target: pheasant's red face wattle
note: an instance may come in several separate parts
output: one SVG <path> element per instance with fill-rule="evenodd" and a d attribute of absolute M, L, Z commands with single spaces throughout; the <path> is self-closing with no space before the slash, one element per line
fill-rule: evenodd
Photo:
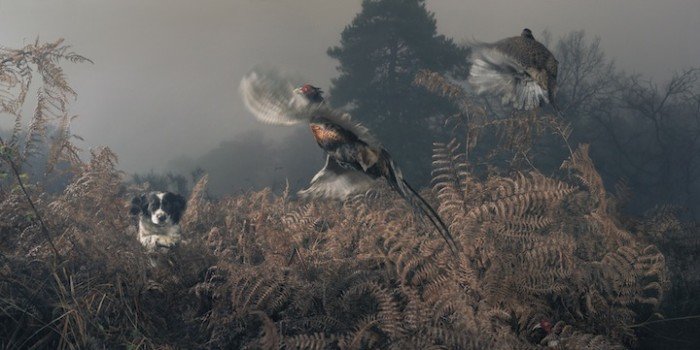
<path fill-rule="evenodd" d="M 302 86 L 300 90 L 304 95 L 308 95 L 314 92 L 315 90 L 315 89 L 312 85 L 308 84 L 306 84 Z"/>
<path fill-rule="evenodd" d="M 540 322 L 540 324 L 542 328 L 547 334 L 551 333 L 553 326 L 551 322 L 547 319 L 542 319 Z"/>
<path fill-rule="evenodd" d="M 310 84 L 305 84 L 295 90 L 297 92 L 301 94 L 306 97 L 309 101 L 313 102 L 318 103 L 323 101 L 322 93 L 321 89 Z"/>

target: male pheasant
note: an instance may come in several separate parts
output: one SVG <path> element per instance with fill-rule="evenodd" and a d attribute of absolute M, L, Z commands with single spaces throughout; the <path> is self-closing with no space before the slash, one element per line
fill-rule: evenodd
<path fill-rule="evenodd" d="M 246 107 L 262 122 L 280 125 L 290 125 L 304 122 L 309 123 L 311 131 L 317 143 L 326 153 L 326 164 L 312 179 L 309 187 L 299 192 L 301 197 L 319 197 L 343 199 L 352 193 L 371 187 L 375 179 L 384 178 L 395 191 L 411 205 L 428 217 L 431 222 L 441 234 L 454 254 L 459 250 L 447 227 L 436 212 L 404 179 L 402 173 L 389 154 L 367 128 L 351 120 L 350 115 L 330 108 L 324 101 L 321 89 L 308 84 L 296 88 L 285 78 L 275 71 L 253 71 L 243 78 L 240 84 L 240 89 Z"/>

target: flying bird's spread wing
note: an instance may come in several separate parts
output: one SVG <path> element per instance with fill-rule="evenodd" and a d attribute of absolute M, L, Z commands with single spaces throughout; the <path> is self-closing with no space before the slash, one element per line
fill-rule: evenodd
<path fill-rule="evenodd" d="M 277 71 L 257 69 L 250 72 L 240 82 L 239 89 L 246 107 L 257 119 L 265 123 L 279 125 L 291 125 L 303 122 L 307 122 L 317 107 L 310 105 L 300 96 L 294 93 L 294 87 L 288 78 L 282 76 Z"/>
<path fill-rule="evenodd" d="M 303 198 L 329 198 L 342 200 L 354 193 L 367 190 L 372 187 L 375 179 L 360 171 L 347 167 L 343 167 L 335 160 L 328 155 L 325 166 L 312 178 L 309 187 L 298 192 L 298 195 Z"/>
<path fill-rule="evenodd" d="M 363 141 L 375 147 L 381 147 L 380 142 L 361 124 L 353 120 L 349 114 L 331 109 L 324 103 L 311 103 L 298 93 L 294 93 L 296 85 L 292 83 L 292 78 L 284 75 L 273 69 L 255 68 L 242 79 L 239 85 L 239 89 L 244 103 L 248 110 L 259 120 L 264 123 L 278 125 L 292 125 L 310 121 L 312 117 L 319 116 L 350 131 Z"/>
<path fill-rule="evenodd" d="M 468 80 L 476 92 L 480 94 L 486 93 L 500 95 L 503 104 L 512 104 L 515 109 L 531 110 L 545 103 L 550 103 L 556 108 L 554 101 L 557 90 L 557 80 L 558 62 L 552 53 L 541 43 L 534 38 L 530 29 L 524 28 L 520 36 L 506 38 L 490 44 L 478 43 L 472 45 L 472 52 L 469 57 L 472 64 Z"/>
<path fill-rule="evenodd" d="M 548 92 L 538 84 L 536 75 L 540 73 L 527 68 L 515 59 L 497 49 L 486 46 L 476 46 L 471 56 L 472 66 L 470 70 L 469 82 L 478 94 L 488 93 L 501 95 L 503 104 L 512 103 L 515 108 L 529 110 L 539 106 L 542 102 L 549 103 Z"/>

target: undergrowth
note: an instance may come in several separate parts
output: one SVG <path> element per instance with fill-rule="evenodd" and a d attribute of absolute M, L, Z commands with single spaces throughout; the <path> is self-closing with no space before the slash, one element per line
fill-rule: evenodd
<path fill-rule="evenodd" d="M 424 349 L 536 349 L 544 347 L 606 349 L 635 347 L 640 326 L 660 319 L 659 309 L 670 286 L 692 262 L 668 258 L 660 251 L 677 252 L 675 236 L 682 237 L 697 250 L 695 228 L 680 223 L 671 210 L 661 209 L 637 220 L 624 219 L 619 210 L 625 193 L 608 194 L 585 146 L 570 149 L 567 128 L 554 117 L 518 116 L 496 122 L 486 120 L 484 110 L 463 98 L 458 101 L 463 113 L 451 119 L 455 129 L 467 126 L 464 146 L 455 140 L 434 145 L 432 188 L 422 192 L 436 208 L 463 249 L 455 259 L 436 232 L 387 188 L 377 188 L 343 202 L 296 200 L 286 191 L 278 196 L 267 190 L 214 199 L 207 195 L 207 176 L 202 177 L 192 190 L 182 222 L 183 243 L 167 253 L 147 254 L 136 238 L 135 218 L 128 216 L 129 198 L 145 188 L 124 183 L 115 154 L 107 148 L 92 149 L 90 161 L 81 161 L 71 140 L 66 104 L 72 93 L 55 63 L 58 59 L 85 60 L 58 43 L 33 45 L 21 50 L 2 52 L 3 74 L 1 81 L 16 92 L 3 97 L 3 111 L 16 117 L 16 126 L 9 141 L 0 140 L 3 171 L 16 167 L 0 184 L 0 348 L 48 348 L 71 349 L 100 348 L 159 349 L 183 348 Z M 470 156 L 480 135 L 495 127 L 502 147 L 512 153 L 511 163 L 530 163 L 530 143 L 546 131 L 559 134 L 571 153 L 558 173 L 545 176 L 533 167 L 528 171 L 476 171 Z M 68 161 L 73 180 L 60 194 L 50 194 L 21 175 L 21 166 L 46 134 L 46 126 L 54 119 L 60 124 L 49 162 Z M 43 65 L 52 69 L 35 68 L 43 77 L 45 96 L 24 134 L 19 109 L 32 77 L 28 65 Z M 462 92 L 426 72 L 435 89 L 453 98 Z"/>
<path fill-rule="evenodd" d="M 632 235 L 618 221 L 583 146 L 564 165 L 570 172 L 558 179 L 531 172 L 477 179 L 462 170 L 465 165 L 456 142 L 435 145 L 434 189 L 425 195 L 433 201 L 464 250 L 455 260 L 436 233 L 387 189 L 373 190 L 342 203 L 326 201 L 301 202 L 266 190 L 211 201 L 206 195 L 206 176 L 193 189 L 182 224 L 185 242 L 169 253 L 156 255 L 158 266 L 151 269 L 148 255 L 139 244 L 127 207 L 128 192 L 115 168 L 116 156 L 107 149 L 96 150 L 61 196 L 36 196 L 35 201 L 49 228 L 61 259 L 55 259 L 36 222 L 26 217 L 32 213 L 18 189 L 1 192 L 0 325 L 3 347 L 101 348 L 117 346 L 135 348 L 428 348 L 536 348 L 550 344 L 566 348 L 609 348 L 631 346 L 635 341 L 634 325 L 653 317 L 669 285 L 665 257 L 642 234 Z M 555 324 L 550 334 L 537 334 L 531 329 L 545 318 Z"/>

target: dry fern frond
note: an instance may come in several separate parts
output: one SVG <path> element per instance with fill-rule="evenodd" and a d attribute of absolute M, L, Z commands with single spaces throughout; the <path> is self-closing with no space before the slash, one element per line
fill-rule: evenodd
<path fill-rule="evenodd" d="M 58 161 L 65 159 L 76 165 L 78 160 L 78 148 L 71 143 L 70 121 L 74 118 L 68 114 L 69 105 L 76 96 L 75 92 L 70 86 L 59 63 L 66 60 L 75 63 L 92 61 L 71 51 L 69 46 L 63 44 L 63 38 L 51 43 L 40 44 L 38 40 L 20 50 L 0 48 L 0 103 L 0 113 L 7 113 L 15 116 L 15 126 L 10 142 L 4 145 L 12 148 L 17 156 L 16 163 L 20 166 L 32 155 L 40 151 L 40 146 L 46 143 L 48 126 L 57 121 L 57 130 L 50 148 L 46 169 L 47 173 L 52 172 Z M 41 84 L 37 90 L 37 102 L 33 117 L 29 120 L 27 129 L 23 130 L 20 109 L 23 105 L 31 85 L 34 71 L 41 77 Z"/>
<path fill-rule="evenodd" d="M 432 180 L 433 188 L 440 203 L 438 210 L 439 214 L 444 217 L 455 218 L 452 220 L 458 220 L 456 216 L 463 212 L 467 204 L 468 197 L 473 190 L 470 186 L 469 170 L 463 154 L 459 152 L 459 144 L 453 139 L 449 144 L 434 143 Z"/>
<path fill-rule="evenodd" d="M 626 306 L 635 303 L 649 304 L 654 307 L 658 306 L 663 296 L 664 286 L 666 282 L 665 257 L 653 246 L 648 246 L 643 248 L 637 247 L 623 246 L 605 256 L 601 262 L 602 277 L 609 281 L 614 302 Z"/>
<path fill-rule="evenodd" d="M 312 334 L 303 334 L 295 336 L 285 339 L 286 346 L 292 349 L 299 349 L 320 350 L 327 349 L 329 344 L 335 339 L 329 338 L 323 333 L 314 333 Z"/>
<path fill-rule="evenodd" d="M 605 212 L 607 208 L 606 191 L 602 179 L 596 169 L 589 155 L 589 145 L 583 144 L 572 154 L 570 158 L 562 163 L 561 168 L 573 171 L 575 172 L 573 176 L 581 182 L 592 196 L 597 199 L 598 207 L 599 210 Z"/>
<path fill-rule="evenodd" d="M 206 196 L 206 192 L 208 181 L 208 175 L 205 174 L 200 178 L 191 191 L 187 204 L 186 210 L 181 220 L 181 224 L 185 231 L 191 231 L 195 229 L 193 226 L 196 222 L 206 215 L 209 210 L 209 207 Z"/>
<path fill-rule="evenodd" d="M 534 210 L 551 206 L 557 206 L 564 197 L 573 192 L 574 188 L 562 182 L 545 177 L 537 173 L 530 173 L 528 177 L 520 173 L 516 179 L 502 179 L 495 181 L 489 186 L 492 194 L 491 200 L 468 211 L 466 218 L 482 220 L 503 220 L 514 217 L 521 217 Z"/>
<path fill-rule="evenodd" d="M 427 70 L 421 70 L 416 75 L 414 79 L 414 84 L 424 87 L 430 91 L 452 99 L 465 99 L 466 95 L 461 87 L 451 82 L 448 82 L 441 74 Z"/>

